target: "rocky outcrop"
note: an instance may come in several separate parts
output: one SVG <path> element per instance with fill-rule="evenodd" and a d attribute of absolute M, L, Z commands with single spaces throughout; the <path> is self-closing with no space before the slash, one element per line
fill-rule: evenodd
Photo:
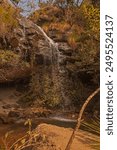
<path fill-rule="evenodd" d="M 33 71 L 33 80 L 31 89 L 33 93 L 37 96 L 38 94 L 39 99 L 40 99 L 46 103 L 56 103 L 52 105 L 57 105 L 62 99 L 62 95 L 61 91 L 62 91 L 61 87 L 61 83 L 60 81 L 62 76 L 60 77 L 58 72 L 63 70 L 59 67 L 59 53 L 57 44 L 50 38 L 48 37 L 41 27 L 38 26 L 31 21 L 25 18 L 19 18 L 18 21 L 18 25 L 17 27 L 13 29 L 12 33 L 10 33 L 1 41 L 5 44 L 1 44 L 2 47 L 0 48 L 4 49 L 6 48 L 19 56 L 19 60 L 17 64 L 13 65 L 12 63 L 9 68 L 9 62 L 7 66 L 8 67 L 3 66 L 0 71 L 4 73 L 3 74 L 0 78 L 0 82 L 2 83 L 12 81 L 19 79 L 25 78 L 30 76 L 32 71 Z M 26 66 L 20 67 L 19 66 L 20 61 L 26 63 Z M 35 96 L 32 98 L 35 99 Z M 27 68 L 27 64 L 28 62 L 28 66 Z"/>
<path fill-rule="evenodd" d="M 71 103 L 75 105 L 76 103 L 80 106 L 82 100 L 86 99 L 92 91 L 93 87 L 98 85 L 93 81 L 96 76 L 97 72 L 99 73 L 98 64 L 93 65 L 91 64 L 83 64 L 80 57 L 78 55 L 78 51 L 73 50 L 68 44 L 66 38 L 69 35 L 65 33 L 59 33 L 60 37 L 58 39 L 58 34 L 56 30 L 52 30 L 48 32 L 48 37 L 46 34 L 42 29 L 42 28 L 38 26 L 31 21 L 25 18 L 19 17 L 17 27 L 12 30 L 12 33 L 8 33 L 4 38 L 5 39 L 0 39 L 0 49 L 7 49 L 11 51 L 20 56 L 18 64 L 13 66 L 0 68 L 0 83 L 12 81 L 19 79 L 25 78 L 30 76 L 33 69 L 33 75 L 34 75 L 32 87 L 33 92 L 46 104 L 51 105 L 57 105 L 61 102 L 62 107 L 70 108 L 72 106 Z M 26 65 L 22 68 L 19 62 L 24 62 Z M 32 67 L 32 59 L 35 59 L 34 64 L 35 68 Z M 28 67 L 27 65 L 28 62 Z"/>
<path fill-rule="evenodd" d="M 71 106 L 72 108 L 72 110 L 74 105 L 78 105 L 78 107 L 80 107 L 85 99 L 87 98 L 96 86 L 98 86 L 99 76 L 99 63 L 90 62 L 88 63 L 83 62 L 81 57 L 79 55 L 78 49 L 76 52 L 72 47 L 71 48 L 65 38 L 64 33 L 62 34 L 61 32 L 61 40 L 57 38 L 57 37 L 56 31 L 48 31 L 47 35 L 48 34 L 58 45 L 59 55 L 58 54 L 59 60 L 58 58 L 59 64 L 59 72 L 61 84 L 62 85 L 61 87 L 62 91 L 63 103 L 65 107 L 65 108 L 70 109 Z M 96 99 L 98 99 L 97 97 Z M 63 39 L 65 40 L 62 40 Z M 91 106 L 92 108 L 92 105 Z M 90 110 L 90 107 L 89 108 Z"/>
<path fill-rule="evenodd" d="M 31 71 L 30 62 L 31 57 L 31 53 L 35 52 L 36 61 L 37 59 L 36 63 L 43 64 L 44 62 L 44 58 L 45 56 L 48 61 L 49 64 L 50 58 L 51 47 L 53 43 L 52 43 L 51 39 L 46 38 L 46 36 L 41 28 L 37 26 L 32 22 L 24 18 L 20 18 L 19 20 L 18 18 L 18 23 L 17 27 L 13 29 L 12 33 L 8 33 L 4 38 L 4 40 L 1 36 L 0 43 L 0 49 L 4 49 L 6 52 L 5 48 L 6 49 L 13 52 L 13 53 L 18 55 L 20 58 L 18 63 L 9 67 L 9 61 L 8 64 L 6 67 L 4 66 L 0 68 L 0 83 L 2 83 L 12 81 L 30 76 Z M 21 65 L 18 65 L 23 62 L 27 64 L 26 65 L 22 67 Z"/>
<path fill-rule="evenodd" d="M 13 33 L 8 40 L 9 44 L 10 42 L 11 49 L 15 49 L 13 50 L 22 54 L 22 57 L 26 57 L 29 56 L 32 51 L 36 52 L 35 53 L 35 54 L 40 55 L 44 53 L 44 54 L 48 55 L 50 54 L 48 54 L 51 48 L 51 45 L 49 45 L 54 43 L 50 43 L 49 39 L 46 38 L 42 29 L 36 25 L 31 21 L 27 20 L 29 19 L 24 18 L 20 18 L 19 20 L 18 18 L 19 23 L 19 27 L 14 29 Z"/>

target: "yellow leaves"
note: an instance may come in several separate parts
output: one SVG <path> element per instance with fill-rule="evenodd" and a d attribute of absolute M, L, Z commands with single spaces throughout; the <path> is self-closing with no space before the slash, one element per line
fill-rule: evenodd
<path fill-rule="evenodd" d="M 13 131 L 10 131 L 5 134 L 5 138 L 6 140 L 9 136 L 9 135 L 13 133 Z"/>
<path fill-rule="evenodd" d="M 17 54 L 10 50 L 1 50 L 0 48 L 0 67 L 4 67 L 5 68 L 6 67 L 17 66 L 23 69 L 24 67 L 29 68 L 30 66 L 30 64 L 29 63 L 22 60 L 22 62 L 20 57 L 21 56 Z"/>
<path fill-rule="evenodd" d="M 27 119 L 25 123 L 24 124 L 24 125 L 28 125 L 28 129 L 29 128 L 27 132 L 27 134 L 31 136 L 32 131 L 31 126 L 32 128 L 32 120 L 31 119 Z"/>
<path fill-rule="evenodd" d="M 78 41 L 78 34 L 74 32 L 72 32 L 72 33 L 68 35 L 68 39 L 66 40 L 68 40 L 68 44 L 74 49 L 78 48 L 77 47 Z"/>
<path fill-rule="evenodd" d="M 26 141 L 26 139 L 25 138 L 21 139 L 23 138 L 19 139 L 19 140 L 15 142 L 17 143 L 13 145 L 13 148 L 14 150 L 18 150 L 19 149 L 23 146 L 25 145 Z M 12 148 L 10 149 L 11 150 Z"/>
<path fill-rule="evenodd" d="M 66 22 L 53 22 L 49 23 L 46 23 L 42 25 L 43 30 L 46 32 L 48 32 L 50 30 L 56 30 L 62 33 L 66 32 L 66 31 L 70 30 L 71 26 Z"/>
<path fill-rule="evenodd" d="M 39 5 L 40 9 L 35 12 L 31 15 L 30 19 L 42 26 L 44 25 L 45 32 L 46 31 L 48 30 L 45 24 L 48 23 L 49 23 L 49 24 L 58 22 L 58 24 L 61 19 L 61 17 L 64 17 L 63 12 L 60 8 L 55 6 L 56 5 L 51 5 L 48 3 L 40 3 Z"/>
<path fill-rule="evenodd" d="M 40 136 L 41 138 L 40 133 L 36 132 L 35 130 L 33 131 L 32 132 L 31 128 L 29 128 L 25 135 L 24 136 L 17 139 L 16 140 L 11 146 L 11 142 L 9 146 L 9 139 L 10 139 L 13 137 L 9 135 L 14 131 L 10 131 L 6 133 L 4 138 L 3 141 L 5 149 L 6 150 L 19 150 L 28 149 L 29 147 L 29 146 L 33 145 L 37 145 L 37 143 Z M 31 119 L 27 119 L 24 124 L 24 125 L 28 125 L 30 127 L 32 126 L 32 121 Z M 44 137 L 42 134 L 42 142 L 45 142 L 46 140 L 45 134 Z"/>
<path fill-rule="evenodd" d="M 12 65 L 13 64 L 17 64 L 19 60 L 19 55 L 16 54 L 11 51 L 6 50 L 4 51 L 5 50 L 0 50 L 0 65 L 3 65 L 1 66 L 6 65 L 9 63 Z"/>
<path fill-rule="evenodd" d="M 21 144 L 24 144 L 26 141 L 26 139 L 22 139 L 21 142 Z"/>
<path fill-rule="evenodd" d="M 45 32 L 48 32 L 50 27 L 50 24 L 49 23 L 45 23 L 45 25 L 44 23 L 42 27 Z"/>
<path fill-rule="evenodd" d="M 37 142 L 37 139 L 39 135 L 38 133 L 34 133 L 33 137 L 35 142 Z"/>
<path fill-rule="evenodd" d="M 8 5 L 9 4 L 4 4 L 0 6 L 0 23 L 1 21 L 0 28 L 0 34 L 2 34 L 6 32 L 11 28 L 9 27 L 17 26 L 17 22 L 16 18 L 17 14 L 17 10 L 16 10 Z"/>
<path fill-rule="evenodd" d="M 3 6 L 2 8 L 0 5 L 0 17 L 2 13 L 3 15 L 4 11 Z"/>
<path fill-rule="evenodd" d="M 88 5 L 84 4 L 82 7 L 83 16 L 85 17 L 86 24 L 86 28 L 90 30 L 90 31 L 95 33 L 98 34 L 99 33 L 100 25 L 100 13 L 99 8 L 95 7 L 92 5 Z"/>
<path fill-rule="evenodd" d="M 38 10 L 37 12 L 36 10 L 33 14 L 33 17 L 30 17 L 33 22 L 36 22 L 38 20 L 39 16 Z"/>
<path fill-rule="evenodd" d="M 65 22 L 61 24 L 61 31 L 64 32 L 70 29 L 71 28 L 70 24 L 69 24 Z"/>
<path fill-rule="evenodd" d="M 27 119 L 24 124 L 24 125 L 28 125 L 31 126 L 32 124 L 32 123 L 31 119 Z"/>

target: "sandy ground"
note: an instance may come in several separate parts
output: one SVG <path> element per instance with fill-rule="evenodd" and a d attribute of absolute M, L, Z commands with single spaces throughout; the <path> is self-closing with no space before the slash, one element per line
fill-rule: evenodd
<path fill-rule="evenodd" d="M 70 128 L 64 128 L 52 125 L 42 124 L 38 126 L 37 131 L 40 131 L 47 136 L 48 136 L 51 141 L 56 145 L 57 149 L 58 150 L 64 150 L 72 133 L 73 130 Z M 79 130 L 79 131 L 76 136 L 72 145 L 71 150 L 96 150 L 89 145 L 92 144 L 93 144 L 94 139 L 99 140 L 99 137 L 90 133 L 89 133 L 85 131 Z"/>
<path fill-rule="evenodd" d="M 73 129 L 69 128 L 60 127 L 53 125 L 45 124 L 43 123 L 36 128 L 37 132 L 41 132 L 39 131 L 43 132 L 41 133 L 47 135 L 54 145 L 56 145 L 57 149 L 55 150 L 64 150 L 72 133 Z M 18 93 L 14 87 L 12 88 L 7 87 L 9 88 L 4 87 L 6 88 L 0 88 L 0 114 L 8 114 L 15 106 L 16 108 L 17 103 L 16 103 L 18 99 L 20 93 Z M 92 145 L 94 141 L 95 140 L 99 140 L 99 137 L 85 131 L 79 130 L 79 131 L 76 136 L 72 145 L 71 150 L 96 150 L 89 145 Z M 0 127 L 1 132 L 3 130 L 7 131 L 8 129 L 11 130 L 11 126 L 8 125 L 4 126 L 4 125 Z M 25 128 L 21 128 L 21 132 L 19 133 L 25 133 Z M 46 147 L 45 149 L 40 149 L 43 150 L 51 150 Z M 18 127 L 17 126 L 19 132 L 20 130 L 18 125 Z M 15 124 L 14 123 L 14 127 L 16 128 Z M 5 132 L 2 133 L 5 134 Z M 52 150 L 54 150 L 53 148 Z"/>

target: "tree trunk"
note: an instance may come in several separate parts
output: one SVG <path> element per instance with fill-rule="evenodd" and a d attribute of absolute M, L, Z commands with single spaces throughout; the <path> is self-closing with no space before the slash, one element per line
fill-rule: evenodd
<path fill-rule="evenodd" d="M 77 120 L 77 124 L 74 130 L 73 131 L 73 132 L 71 136 L 65 149 L 66 150 L 71 150 L 71 146 L 75 137 L 76 133 L 78 130 L 80 126 L 83 113 L 85 109 L 88 104 L 97 93 L 99 92 L 100 88 L 97 89 L 87 98 L 82 107 L 79 113 L 78 119 Z"/>

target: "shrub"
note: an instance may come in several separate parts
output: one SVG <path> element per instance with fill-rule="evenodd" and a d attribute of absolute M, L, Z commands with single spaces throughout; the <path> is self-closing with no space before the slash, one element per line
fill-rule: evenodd
<path fill-rule="evenodd" d="M 7 50 L 0 50 L 0 66 L 7 66 L 8 64 L 13 65 L 14 65 L 18 64 L 19 60 L 20 57 L 18 57 L 20 56 L 11 51 Z"/>
<path fill-rule="evenodd" d="M 25 67 L 23 66 L 28 67 L 30 66 L 28 62 L 23 62 L 25 61 L 21 60 L 20 56 L 12 51 L 8 50 L 0 50 L 0 66 L 1 68 L 6 67 L 18 66 Z"/>
<path fill-rule="evenodd" d="M 0 6 L 0 36 L 4 35 L 6 33 L 14 27 L 18 26 L 17 25 L 17 19 L 16 19 L 18 15 L 18 11 L 19 10 L 15 9 L 6 3 L 4 1 Z"/>

